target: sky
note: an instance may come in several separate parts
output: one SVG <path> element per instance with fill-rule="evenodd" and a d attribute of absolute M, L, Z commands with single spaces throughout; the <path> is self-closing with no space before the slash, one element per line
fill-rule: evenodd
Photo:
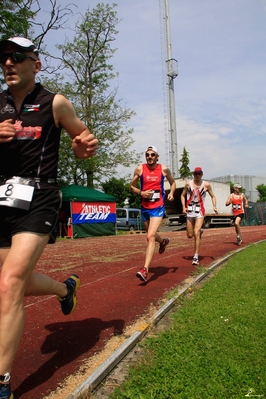
<path fill-rule="evenodd" d="M 178 75 L 174 80 L 177 146 L 177 157 L 180 161 L 184 146 L 189 153 L 190 169 L 201 166 L 204 172 L 204 177 L 209 179 L 225 175 L 247 175 L 266 176 L 266 53 L 266 0 L 168 0 L 172 57 L 178 61 Z M 159 4 L 160 0 L 117 0 L 118 33 L 113 46 L 117 49 L 111 62 L 119 75 L 117 79 L 118 90 L 117 99 L 137 114 L 129 121 L 129 127 L 134 129 L 132 149 L 143 154 L 141 162 L 145 162 L 144 153 L 148 145 L 156 146 L 160 155 L 159 162 L 171 167 L 168 150 L 165 144 L 168 139 L 166 103 L 165 77 L 162 66 L 165 62 L 161 47 L 162 21 Z M 108 1 L 76 0 L 77 11 L 83 13 L 94 8 L 99 3 L 114 4 Z M 51 54 L 55 52 L 54 43 L 63 43 L 65 34 L 70 38 L 71 32 L 62 34 L 56 33 L 47 45 Z M 132 174 L 136 165 L 132 165 L 131 169 L 120 170 L 120 177 L 128 173 Z M 58 0 L 58 4 L 65 7 L 70 1 Z M 75 18 L 68 21 L 68 26 L 75 25 Z M 43 0 L 41 4 L 44 10 L 47 0 Z M 178 168 L 182 165 L 178 162 Z"/>

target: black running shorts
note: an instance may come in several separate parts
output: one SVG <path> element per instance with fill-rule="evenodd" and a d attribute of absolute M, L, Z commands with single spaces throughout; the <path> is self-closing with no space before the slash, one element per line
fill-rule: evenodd
<path fill-rule="evenodd" d="M 239 214 L 234 216 L 233 214 L 232 218 L 235 223 L 236 218 L 238 217 L 242 220 L 244 216 L 244 213 Z"/>
<path fill-rule="evenodd" d="M 61 205 L 61 191 L 57 189 L 35 189 L 31 205 L 29 210 L 25 210 L 6 206 L 0 206 L 0 248 L 11 247 L 11 239 L 13 235 L 23 232 L 30 232 L 42 235 L 50 235 L 49 243 L 54 243 L 56 239 L 56 231 L 55 231 L 58 219 L 59 210 Z"/>

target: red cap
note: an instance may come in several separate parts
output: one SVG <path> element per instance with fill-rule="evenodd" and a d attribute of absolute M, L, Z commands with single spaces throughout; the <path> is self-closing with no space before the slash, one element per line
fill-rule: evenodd
<path fill-rule="evenodd" d="M 193 172 L 194 173 L 203 173 L 203 171 L 201 167 L 196 167 Z"/>

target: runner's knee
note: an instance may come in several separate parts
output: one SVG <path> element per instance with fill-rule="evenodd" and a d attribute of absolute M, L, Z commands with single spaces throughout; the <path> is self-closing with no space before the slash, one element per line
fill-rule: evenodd
<path fill-rule="evenodd" d="M 148 242 L 155 241 L 155 234 L 153 233 L 149 233 L 148 231 L 146 238 Z"/>

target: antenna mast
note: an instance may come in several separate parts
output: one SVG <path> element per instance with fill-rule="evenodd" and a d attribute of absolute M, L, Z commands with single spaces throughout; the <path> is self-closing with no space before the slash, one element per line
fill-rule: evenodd
<path fill-rule="evenodd" d="M 170 168 L 174 178 L 178 178 L 178 159 L 177 144 L 176 121 L 175 108 L 174 85 L 174 80 L 178 75 L 178 63 L 172 56 L 172 51 L 170 33 L 170 28 L 169 11 L 168 0 L 159 0 L 161 29 L 161 49 L 163 60 L 163 84 L 164 98 L 166 102 L 167 116 L 168 127 L 166 137 L 166 145 L 168 145 L 168 150 L 170 161 Z M 165 95 L 166 87 L 168 88 L 167 96 Z"/>

